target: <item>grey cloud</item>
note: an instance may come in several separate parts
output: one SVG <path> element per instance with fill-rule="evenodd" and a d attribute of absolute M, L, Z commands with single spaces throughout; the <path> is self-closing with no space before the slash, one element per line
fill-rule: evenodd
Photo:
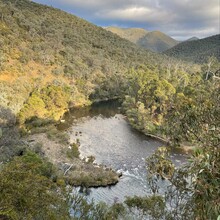
<path fill-rule="evenodd" d="M 219 0 L 83 0 L 35 0 L 60 7 L 67 8 L 69 12 L 72 12 L 101 26 L 114 25 L 127 27 L 136 26 L 152 30 L 160 30 L 175 37 L 181 38 L 187 35 L 191 36 L 195 35 L 199 37 L 203 37 L 219 33 Z"/>

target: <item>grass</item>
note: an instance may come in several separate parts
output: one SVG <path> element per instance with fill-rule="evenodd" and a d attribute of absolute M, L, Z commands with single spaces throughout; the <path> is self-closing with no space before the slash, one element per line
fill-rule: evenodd
<path fill-rule="evenodd" d="M 79 145 L 76 143 L 74 143 L 69 146 L 72 147 L 68 149 L 66 153 L 67 157 L 71 159 L 75 158 L 79 158 L 80 153 L 78 149 Z"/>
<path fill-rule="evenodd" d="M 46 132 L 48 139 L 53 140 L 51 141 L 55 141 L 61 144 L 68 144 L 69 142 L 69 137 L 67 133 L 57 130 L 58 129 L 54 126 L 56 125 L 51 125 L 45 128 L 46 129 L 45 133 Z"/>

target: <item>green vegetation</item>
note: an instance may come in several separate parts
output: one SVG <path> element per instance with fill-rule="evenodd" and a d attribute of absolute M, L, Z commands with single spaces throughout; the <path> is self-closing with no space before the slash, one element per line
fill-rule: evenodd
<path fill-rule="evenodd" d="M 74 194 L 71 199 L 72 199 L 72 206 L 73 212 L 71 213 L 73 217 L 73 219 L 79 220 L 83 219 L 88 220 L 101 220 L 120 219 L 127 219 L 129 215 L 128 214 L 126 209 L 123 204 L 118 203 L 112 204 L 114 205 L 109 206 L 104 203 L 95 204 L 94 202 L 90 203 L 88 203 L 84 197 L 77 194 Z"/>
<path fill-rule="evenodd" d="M 210 72 L 215 72 L 219 63 L 216 59 L 211 68 L 211 70 L 209 65 L 204 64 L 202 73 L 192 73 L 179 70 L 171 69 L 168 75 L 165 71 L 158 68 L 147 67 L 143 67 L 136 71 L 134 70 L 130 71 L 128 75 L 129 79 L 129 87 L 125 101 L 123 104 L 124 109 L 130 123 L 136 128 L 147 134 L 160 136 L 170 141 L 172 145 L 187 142 L 191 143 L 195 142 L 199 145 L 211 141 L 209 145 L 215 146 L 219 141 L 218 133 L 219 129 L 219 94 L 219 79 L 214 77 L 207 79 L 206 75 Z"/>
<path fill-rule="evenodd" d="M 84 197 L 78 194 L 74 194 L 70 195 L 70 190 L 63 188 L 64 185 L 62 180 L 58 175 L 52 164 L 42 159 L 34 153 L 28 152 L 21 157 L 16 157 L 11 161 L 1 167 L 0 178 L 0 218 L 3 219 L 17 220 L 24 219 L 61 219 L 65 220 L 72 219 L 86 219 L 90 220 L 99 219 L 115 219 L 125 214 L 125 207 L 121 204 L 115 204 L 110 207 L 105 204 L 99 203 L 101 204 L 88 203 Z M 70 210 L 73 211 L 70 216 Z"/>
<path fill-rule="evenodd" d="M 0 6 L 0 126 L 0 218 L 7 219 L 69 219 L 69 208 L 72 208 L 73 219 L 129 219 L 133 210 L 138 211 L 141 218 L 164 219 L 216 219 L 220 211 L 219 202 L 220 170 L 219 133 L 220 111 L 219 62 L 218 47 L 219 35 L 200 40 L 182 43 L 165 53 L 191 61 L 201 63 L 202 65 L 189 64 L 147 51 L 103 29 L 67 13 L 26 0 L 1 0 Z M 70 149 L 65 149 L 61 144 L 69 144 L 67 134 L 58 132 L 54 124 L 70 107 L 87 105 L 96 100 L 111 99 L 117 97 L 124 100 L 123 109 L 132 126 L 148 135 L 158 136 L 169 141 L 172 147 L 188 145 L 198 149 L 192 154 L 191 161 L 185 166 L 177 170 L 168 158 L 166 149 L 161 149 L 147 160 L 149 180 L 153 196 L 141 198 L 127 198 L 124 204 L 115 203 L 111 208 L 104 204 L 89 204 L 83 197 L 72 195 L 64 189 L 65 184 L 87 187 L 94 186 L 103 186 L 118 183 L 118 176 L 114 171 L 93 166 L 94 157 L 90 157 L 87 163 L 79 159 L 78 144 L 73 144 Z M 166 181 L 170 183 L 164 198 L 158 195 L 158 181 Z M 28 137 L 43 140 L 32 145 L 34 153 L 29 152 L 31 144 L 27 143 Z M 44 158 L 42 154 L 52 160 L 53 165 Z M 17 119 L 18 127 L 14 127 Z M 211 54 L 216 57 L 208 58 Z"/>
<path fill-rule="evenodd" d="M 143 67 L 136 71 L 132 70 L 129 74 L 129 81 L 130 85 L 127 96 L 123 105 L 126 114 L 130 123 L 136 128 L 149 135 L 158 136 L 168 140 L 172 148 L 173 147 L 189 145 L 195 149 L 188 164 L 180 168 L 176 168 L 167 155 L 167 148 L 163 148 L 147 159 L 147 167 L 149 175 L 149 184 L 153 193 L 153 197 L 147 198 L 147 200 L 159 195 L 159 181 L 165 181 L 168 185 L 164 198 L 156 197 L 158 202 L 162 199 L 161 204 L 165 204 L 164 210 L 161 208 L 162 213 L 155 212 L 162 215 L 157 219 L 217 219 L 220 211 L 219 199 L 217 195 L 219 191 L 220 181 L 219 171 L 220 167 L 219 154 L 220 154 L 219 147 L 220 140 L 219 131 L 220 113 L 219 98 L 220 90 L 219 77 L 212 73 L 217 72 L 220 65 L 216 58 L 210 58 L 207 64 L 203 64 L 201 72 L 193 73 L 171 69 L 170 74 L 166 74 L 158 68 L 153 69 L 154 74 L 152 74 L 152 69 L 148 67 Z M 142 209 L 146 198 L 129 199 L 135 208 L 137 203 Z"/>
<path fill-rule="evenodd" d="M 39 133 L 43 133 L 45 132 L 47 134 L 47 138 L 53 141 L 55 141 L 61 144 L 68 144 L 69 142 L 69 135 L 67 133 L 59 131 L 57 129 L 54 125 L 50 125 L 52 126 L 47 126 L 42 128 L 47 130 L 45 131 L 42 131 L 41 128 Z M 36 130 L 35 128 L 34 132 L 32 128 L 32 133 L 35 133 L 36 131 Z"/>
<path fill-rule="evenodd" d="M 149 175 L 149 181 L 153 194 L 152 198 L 159 197 L 158 193 L 160 188 L 158 183 L 166 178 L 168 186 L 164 197 L 160 197 L 158 200 L 163 204 L 165 204 L 162 214 L 163 218 L 168 220 L 173 219 L 215 219 L 219 216 L 220 210 L 219 195 L 218 197 L 220 178 L 219 173 L 220 165 L 219 154 L 220 156 L 220 151 L 218 147 L 205 147 L 196 150 L 192 155 L 189 163 L 175 170 L 174 166 L 169 158 L 168 152 L 166 148 L 161 148 L 151 157 L 147 159 L 147 164 Z M 155 162 L 157 165 L 155 168 Z"/>
<path fill-rule="evenodd" d="M 2 130 L 2 136 L 0 139 L 0 163 L 8 161 L 15 156 L 18 156 L 24 153 L 25 151 L 27 146 L 26 145 L 21 139 L 20 133 L 18 129 L 15 127 L 3 127 Z"/>
<path fill-rule="evenodd" d="M 19 114 L 18 118 L 21 123 L 32 119 L 32 117 L 58 119 L 68 107 L 81 106 L 91 104 L 91 101 L 98 100 L 106 100 L 118 97 L 123 98 L 128 85 L 126 75 L 127 70 L 132 67 L 136 69 L 139 65 L 148 65 L 157 66 L 160 62 L 160 68 L 166 68 L 167 64 L 167 57 L 156 54 L 138 47 L 132 43 L 119 37 L 104 29 L 96 26 L 84 20 L 56 9 L 25 0 L 16 1 L 12 0 L 4 0 L 0 2 L 0 11 L 1 15 L 0 26 L 0 41 L 2 50 L 1 54 L 0 73 L 0 105 L 4 108 L 8 108 L 15 115 Z M 14 122 L 6 113 L 3 118 L 1 113 L 1 120 Z M 176 66 L 176 61 L 169 59 L 169 65 Z"/>
<path fill-rule="evenodd" d="M 129 210 L 135 209 L 139 211 L 139 215 L 141 215 L 141 218 L 148 217 L 146 218 L 155 219 L 163 219 L 164 216 L 165 204 L 162 197 L 160 196 L 153 196 L 149 197 L 145 196 L 146 197 L 139 197 L 135 196 L 131 198 L 129 197 L 125 200 L 125 204 L 128 206 Z"/>
<path fill-rule="evenodd" d="M 49 86 L 40 90 L 40 91 L 33 92 L 19 113 L 18 117 L 20 125 L 26 122 L 30 122 L 37 118 L 43 118 L 41 119 L 48 118 L 54 120 L 58 120 L 68 108 L 68 104 L 70 101 L 70 88 L 66 87 L 55 86 L 53 85 L 54 86 Z"/>
<path fill-rule="evenodd" d="M 96 166 L 96 167 L 91 163 L 83 163 L 78 160 L 77 158 L 78 162 L 76 163 L 75 164 L 73 160 L 73 166 L 69 167 L 71 168 L 68 172 L 68 174 L 64 178 L 67 184 L 74 186 L 81 186 L 85 188 L 94 187 L 98 187 L 102 186 L 104 187 L 114 185 L 119 182 L 119 175 L 114 171 L 110 169 L 105 169 L 104 167 L 100 166 Z M 72 154 L 71 153 L 72 159 L 77 160 L 76 159 L 76 157 L 74 158 Z"/>
<path fill-rule="evenodd" d="M 220 114 L 219 97 L 220 91 L 219 77 L 212 73 L 217 73 L 220 65 L 216 58 L 210 58 L 207 64 L 202 65 L 201 72 L 193 73 L 172 69 L 166 74 L 160 68 L 143 67 L 138 70 L 129 72 L 129 82 L 130 86 L 123 107 L 130 123 L 137 129 L 142 131 L 146 134 L 154 136 L 158 136 L 169 141 L 171 147 L 184 146 L 190 146 L 196 149 L 191 156 L 188 164 L 180 168 L 176 168 L 167 155 L 167 148 L 163 148 L 147 159 L 148 181 L 152 191 L 153 196 L 146 198 L 132 198 L 128 200 L 132 203 L 131 207 L 135 207 L 146 212 L 151 212 L 151 204 L 145 211 L 144 206 L 151 199 L 157 198 L 156 202 L 166 205 L 155 212 L 161 217 L 153 217 L 153 219 L 216 219 L 220 212 L 220 206 L 218 195 L 220 183 L 220 178 L 219 174 L 220 166 L 219 156 L 220 152 L 219 147 L 220 140 L 219 131 Z M 160 181 L 165 181 L 168 186 L 164 197 L 160 197 L 159 190 Z"/>
<path fill-rule="evenodd" d="M 220 59 L 219 51 L 220 47 L 220 35 L 217 35 L 209 37 L 203 39 L 190 41 L 183 42 L 164 52 L 166 55 L 170 56 L 187 61 L 192 62 L 200 63 L 201 64 L 207 61 L 210 56 L 215 56 L 219 61 Z"/>
<path fill-rule="evenodd" d="M 51 164 L 43 160 L 36 155 L 32 153 L 28 153 L 23 156 L 15 158 L 10 162 L 1 168 L 0 177 L 0 199 L 0 217 L 4 219 L 69 219 L 68 207 L 62 193 L 62 189 L 54 182 L 56 177 Z M 61 193 L 56 193 L 58 189 Z"/>
<path fill-rule="evenodd" d="M 38 113 L 47 116 L 48 112 L 43 111 L 45 103 L 41 102 L 42 96 L 41 91 L 50 88 L 61 87 L 62 93 L 64 87 L 70 87 L 71 97 L 70 106 L 80 106 L 90 103 L 88 98 L 99 99 L 109 99 L 123 95 L 123 89 L 126 85 L 124 79 L 124 75 L 128 68 L 145 63 L 156 63 L 156 60 L 163 60 L 163 57 L 158 57 L 152 53 L 141 49 L 128 41 L 121 38 L 103 29 L 75 16 L 53 8 L 45 6 L 26 0 L 2 0 L 0 3 L 0 11 L 1 15 L 0 26 L 0 43 L 1 47 L 0 62 L 0 106 L 7 107 L 15 114 L 19 112 L 25 102 L 30 104 L 33 111 L 35 111 L 34 106 L 39 105 L 42 111 Z M 58 116 L 56 111 L 52 116 Z M 27 119 L 23 116 L 22 120 Z M 31 96 L 31 100 L 27 100 Z"/>
<path fill-rule="evenodd" d="M 80 154 L 78 149 L 79 145 L 80 144 L 74 143 L 70 145 L 70 149 L 68 149 L 66 153 L 67 155 L 67 157 L 72 158 L 79 158 L 79 156 Z"/>

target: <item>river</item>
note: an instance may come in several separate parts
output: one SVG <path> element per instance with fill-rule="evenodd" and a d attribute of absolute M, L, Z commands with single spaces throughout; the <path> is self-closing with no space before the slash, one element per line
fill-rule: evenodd
<path fill-rule="evenodd" d="M 122 202 L 126 196 L 143 196 L 150 193 L 146 178 L 147 173 L 146 172 L 145 158 L 149 157 L 159 147 L 164 145 L 160 141 L 147 137 L 141 133 L 132 128 L 127 121 L 125 116 L 120 113 L 120 103 L 114 101 L 112 102 L 103 102 L 92 105 L 92 106 L 79 109 L 73 109 L 64 116 L 65 122 L 59 125 L 59 129 L 66 130 L 69 134 L 72 142 L 79 138 L 80 144 L 80 151 L 81 157 L 95 156 L 95 162 L 99 164 L 103 164 L 116 170 L 123 174 L 119 182 L 114 186 L 108 187 L 90 188 L 87 196 L 89 201 L 92 199 L 96 202 L 103 201 L 110 204 L 116 201 Z M 179 165 L 185 161 L 185 157 L 182 154 L 172 153 L 171 158 L 176 165 Z"/>

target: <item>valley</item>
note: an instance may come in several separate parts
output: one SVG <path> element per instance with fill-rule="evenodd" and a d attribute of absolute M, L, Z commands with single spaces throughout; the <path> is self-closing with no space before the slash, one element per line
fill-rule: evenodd
<path fill-rule="evenodd" d="M 0 219 L 6 220 L 41 219 L 83 219 L 87 220 L 130 219 L 217 219 L 220 212 L 218 192 L 220 184 L 219 170 L 220 166 L 220 82 L 220 53 L 220 34 L 199 39 L 193 38 L 183 42 L 179 42 L 159 31 L 150 32 L 142 28 L 121 28 L 113 27 L 103 28 L 74 15 L 58 9 L 27 0 L 0 0 Z"/>

